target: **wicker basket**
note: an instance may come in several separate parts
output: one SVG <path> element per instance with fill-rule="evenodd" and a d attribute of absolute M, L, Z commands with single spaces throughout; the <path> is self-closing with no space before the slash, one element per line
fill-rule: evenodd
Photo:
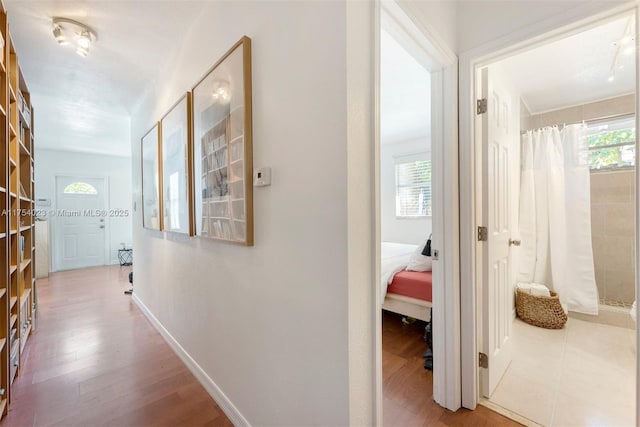
<path fill-rule="evenodd" d="M 519 289 L 516 289 L 516 310 L 517 316 L 527 323 L 532 325 L 549 329 L 561 329 L 567 321 L 567 316 L 560 303 L 557 293 L 551 291 L 551 297 L 533 295 Z"/>

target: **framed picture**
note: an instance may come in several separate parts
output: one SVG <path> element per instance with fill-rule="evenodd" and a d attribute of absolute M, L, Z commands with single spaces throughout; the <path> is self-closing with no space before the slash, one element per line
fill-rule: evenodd
<path fill-rule="evenodd" d="M 251 83 L 251 40 L 244 36 L 215 64 L 192 90 L 193 118 L 193 170 L 195 235 L 253 246 L 252 126 Z"/>
<path fill-rule="evenodd" d="M 191 144 L 191 93 L 186 93 L 170 110 L 160 121 L 160 131 L 162 143 L 162 182 L 163 230 L 168 231 L 193 235 L 191 207 L 191 201 L 190 157 L 189 148 Z"/>
<path fill-rule="evenodd" d="M 157 230 L 162 230 L 162 218 L 160 214 L 162 211 L 162 203 L 160 190 L 162 186 L 161 164 L 160 161 L 160 144 L 158 123 L 150 131 L 143 136 L 141 141 L 142 175 L 142 201 L 143 227 L 148 229 Z"/>

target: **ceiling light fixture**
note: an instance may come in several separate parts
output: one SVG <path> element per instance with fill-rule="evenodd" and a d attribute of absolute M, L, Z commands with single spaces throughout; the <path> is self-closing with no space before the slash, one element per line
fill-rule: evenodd
<path fill-rule="evenodd" d="M 87 56 L 93 43 L 97 40 L 97 34 L 89 27 L 79 22 L 66 18 L 54 17 L 52 22 L 53 26 L 53 34 L 58 44 L 63 45 L 73 44 L 78 54 L 83 57 Z"/>
<path fill-rule="evenodd" d="M 615 52 L 608 80 L 610 82 L 614 81 L 616 77 L 616 70 L 624 68 L 624 64 L 621 61 L 620 54 L 628 55 L 632 54 L 636 50 L 634 31 L 632 23 L 633 23 L 632 18 L 629 18 L 623 35 L 620 39 L 613 42 L 611 47 L 615 48 Z"/>

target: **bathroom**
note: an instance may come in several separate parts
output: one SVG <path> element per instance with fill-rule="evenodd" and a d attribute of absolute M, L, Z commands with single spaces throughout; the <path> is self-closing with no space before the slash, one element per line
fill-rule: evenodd
<path fill-rule="evenodd" d="M 515 318 L 510 328 L 512 356 L 499 382 L 484 393 L 486 406 L 520 417 L 522 422 L 550 426 L 581 425 L 635 425 L 636 356 L 635 301 L 636 108 L 635 15 L 622 14 L 567 36 L 518 53 L 488 65 L 486 69 L 502 87 L 508 87 L 511 99 L 507 113 L 516 116 L 506 125 L 519 130 L 511 140 L 513 161 L 509 184 L 515 239 L 509 239 L 514 285 L 531 270 L 528 282 L 543 283 L 557 293 L 568 318 L 559 329 L 547 329 L 530 325 L 516 317 L 516 301 L 508 308 Z M 554 158 L 553 150 L 545 151 L 542 161 L 524 141 L 545 141 L 553 133 L 565 157 Z M 546 196 L 557 190 L 558 181 L 552 178 L 559 167 L 568 169 L 560 196 Z M 546 160 L 550 178 L 541 181 L 545 188 L 532 190 L 538 172 Z M 494 103 L 489 92 L 489 110 L 502 119 L 502 104 Z M 539 217 L 542 210 L 549 217 L 542 234 Z M 545 196 L 545 206 L 540 207 L 540 194 Z M 526 247 L 537 239 L 538 248 Z M 540 236 L 545 233 L 544 245 L 540 243 Z"/>

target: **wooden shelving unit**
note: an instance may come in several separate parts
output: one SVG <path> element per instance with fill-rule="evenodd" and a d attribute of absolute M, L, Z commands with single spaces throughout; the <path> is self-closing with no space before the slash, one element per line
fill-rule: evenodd
<path fill-rule="evenodd" d="M 12 384 L 22 365 L 22 353 L 30 333 L 35 329 L 35 312 L 36 282 L 34 278 L 34 228 L 34 205 L 33 156 L 34 152 L 33 119 L 30 93 L 20 68 L 17 54 L 10 35 L 6 10 L 0 0 L 0 34 L 5 43 L 0 60 L 0 211 L 9 213 L 0 217 L 0 419 L 6 415 L 12 400 Z"/>

